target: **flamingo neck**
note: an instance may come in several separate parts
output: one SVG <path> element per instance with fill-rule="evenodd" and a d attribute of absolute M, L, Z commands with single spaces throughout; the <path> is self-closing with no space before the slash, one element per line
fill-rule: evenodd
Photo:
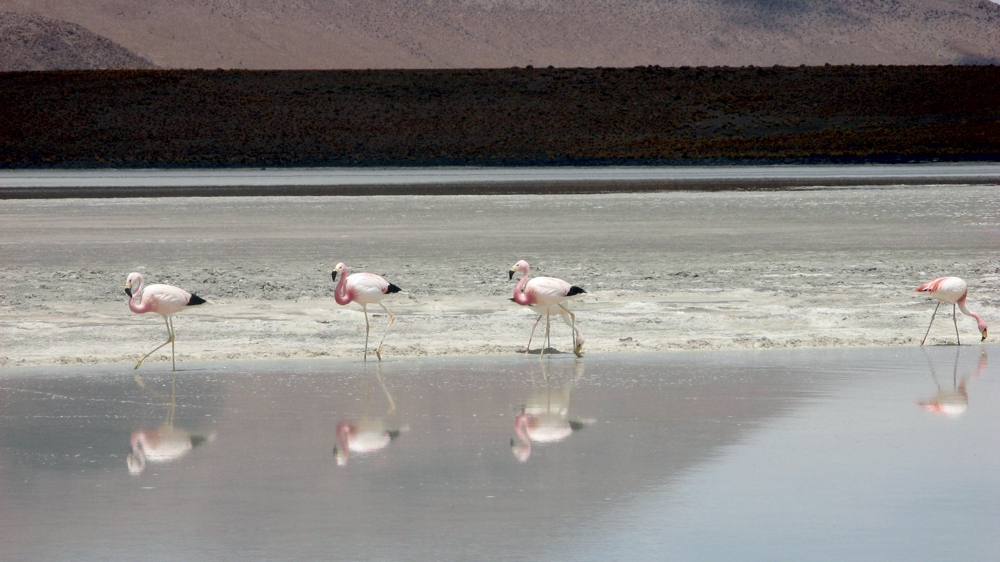
<path fill-rule="evenodd" d="M 521 278 L 514 288 L 513 301 L 520 305 L 528 305 L 532 304 L 529 299 L 522 290 L 528 279 L 530 272 L 530 267 L 523 269 L 523 274 Z"/>
<path fill-rule="evenodd" d="M 978 315 L 968 310 L 966 306 L 966 299 L 965 295 L 957 301 L 958 307 L 963 314 L 973 317 L 977 319 L 977 321 L 982 319 Z"/>
<path fill-rule="evenodd" d="M 986 322 L 978 315 L 968 310 L 965 304 L 967 295 L 963 295 L 956 303 L 963 314 L 973 317 L 977 320 L 977 328 L 983 335 L 983 340 L 986 340 L 986 332 L 988 328 Z"/>
<path fill-rule="evenodd" d="M 346 287 L 346 283 L 348 274 L 348 270 L 346 266 L 341 268 L 341 276 L 336 287 L 334 296 L 337 303 L 341 305 L 349 304 L 352 300 L 351 296 L 347 294 Z"/>
<path fill-rule="evenodd" d="M 143 303 L 144 281 L 141 277 L 137 286 L 134 290 L 131 298 L 128 303 L 130 310 L 135 313 L 144 313 L 150 311 L 149 303 Z"/>

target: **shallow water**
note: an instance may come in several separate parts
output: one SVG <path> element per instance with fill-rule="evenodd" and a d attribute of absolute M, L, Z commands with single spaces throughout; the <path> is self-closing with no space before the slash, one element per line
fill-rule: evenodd
<path fill-rule="evenodd" d="M 616 559 L 741 560 L 987 560 L 1000 553 L 1000 408 L 1000 368 L 988 360 L 997 347 L 957 347 L 586 356 L 473 358 L 396 361 L 367 366 L 355 361 L 187 364 L 175 376 L 160 365 L 134 373 L 122 367 L 5 371 L 0 379 L 0 542 L 5 560 L 244 560 Z"/>

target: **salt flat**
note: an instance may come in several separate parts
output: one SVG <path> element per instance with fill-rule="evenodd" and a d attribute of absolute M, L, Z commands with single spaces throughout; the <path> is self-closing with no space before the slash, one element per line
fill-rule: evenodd
<path fill-rule="evenodd" d="M 167 337 L 160 317 L 129 313 L 123 288 L 127 273 L 140 270 L 150 282 L 176 284 L 213 302 L 175 317 L 178 361 L 361 356 L 365 323 L 359 306 L 339 307 L 332 298 L 331 268 L 341 260 L 354 271 L 374 271 L 406 291 L 384 301 L 399 318 L 385 342 L 385 357 L 512 354 L 524 349 L 535 316 L 508 301 L 514 286 L 506 271 L 519 258 L 531 262 L 533 274 L 557 276 L 585 288 L 588 294 L 571 304 L 587 342 L 583 353 L 790 347 L 911 346 L 920 342 L 934 303 L 911 290 L 922 282 L 941 275 L 958 275 L 970 283 L 969 307 L 995 326 L 1000 320 L 996 248 L 1000 247 L 1000 220 L 995 187 L 986 185 L 879 187 L 770 192 L 664 193 L 512 196 L 258 197 L 26 200 L 0 201 L 0 366 L 100 363 L 130 364 Z M 955 341 L 950 318 L 940 316 L 929 341 L 940 344 Z M 552 340 L 555 351 L 569 351 L 569 329 L 556 321 Z M 973 320 L 959 316 L 963 343 L 979 343 Z M 170 356 L 160 352 L 142 368 L 158 369 Z M 387 318 L 376 314 L 373 331 L 379 334 Z"/>

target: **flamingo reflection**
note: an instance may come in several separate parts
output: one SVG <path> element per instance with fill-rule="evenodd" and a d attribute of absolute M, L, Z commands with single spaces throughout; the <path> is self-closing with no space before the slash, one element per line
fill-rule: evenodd
<path fill-rule="evenodd" d="M 338 422 L 336 429 L 337 444 L 333 447 L 333 454 L 338 466 L 346 466 L 349 458 L 352 454 L 360 456 L 364 456 L 384 449 L 402 433 L 408 431 L 409 427 L 405 424 L 397 428 L 391 428 L 381 416 L 369 416 L 368 409 L 371 399 L 371 377 L 366 374 L 365 401 L 365 413 L 360 419 L 356 420 L 345 419 Z M 395 412 L 396 406 L 393 397 L 384 383 L 380 364 L 376 369 L 375 376 L 387 400 L 388 406 L 387 415 L 391 415 Z"/>
<path fill-rule="evenodd" d="M 176 377 L 171 382 L 171 394 L 169 398 L 167 414 L 164 423 L 154 429 L 139 428 L 133 431 L 130 438 L 131 451 L 126 455 L 126 461 L 130 473 L 134 475 L 142 474 L 147 463 L 166 463 L 179 459 L 199 445 L 215 440 L 215 432 L 207 434 L 193 433 L 173 426 L 176 404 Z M 140 377 L 136 377 L 136 381 L 141 387 L 146 388 L 145 383 Z"/>
<path fill-rule="evenodd" d="M 512 438 L 510 442 L 512 453 L 521 462 L 525 462 L 530 458 L 532 451 L 532 443 L 543 444 L 561 442 L 572 434 L 595 422 L 593 419 L 569 419 L 569 408 L 572 402 L 572 391 L 577 380 L 582 376 L 584 367 L 582 360 L 576 359 L 574 369 L 574 376 L 557 391 L 553 391 L 547 370 L 547 362 L 541 363 L 545 388 L 544 393 L 536 392 L 522 405 L 517 410 L 514 426 L 516 441 Z M 538 386 L 533 376 L 533 385 Z"/>
<path fill-rule="evenodd" d="M 985 373 L 988 363 L 988 358 L 986 350 L 982 348 L 977 368 L 974 372 L 966 375 L 960 379 L 957 376 L 958 366 L 961 350 L 957 350 L 954 363 L 952 382 L 951 387 L 941 385 L 933 365 L 928 357 L 932 377 L 938 389 L 934 395 L 917 403 L 925 410 L 951 418 L 959 417 L 967 411 L 969 402 L 967 388 L 969 378 L 978 378 Z"/>

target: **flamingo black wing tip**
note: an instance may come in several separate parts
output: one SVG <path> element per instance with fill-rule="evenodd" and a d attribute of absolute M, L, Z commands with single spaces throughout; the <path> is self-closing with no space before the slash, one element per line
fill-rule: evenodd
<path fill-rule="evenodd" d="M 566 296 L 573 296 L 581 294 L 586 294 L 586 291 L 582 288 L 578 286 L 571 286 Z"/>
<path fill-rule="evenodd" d="M 204 304 L 208 303 L 208 301 L 194 294 L 192 294 L 187 304 L 188 306 L 192 306 Z"/>
<path fill-rule="evenodd" d="M 391 283 L 389 283 L 385 293 L 388 294 L 401 292 L 401 288 Z"/>

